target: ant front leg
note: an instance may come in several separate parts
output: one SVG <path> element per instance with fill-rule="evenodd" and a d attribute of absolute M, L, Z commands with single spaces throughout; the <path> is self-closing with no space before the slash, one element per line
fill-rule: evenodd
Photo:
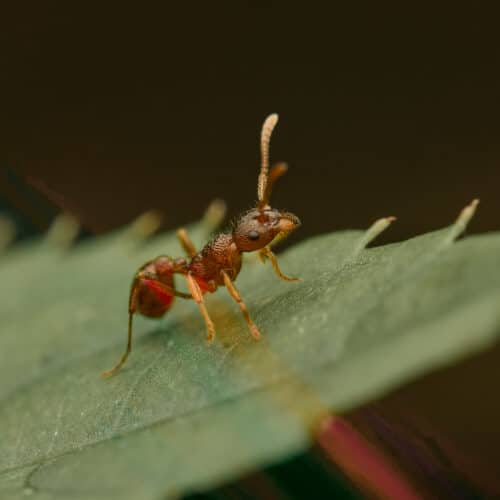
<path fill-rule="evenodd" d="M 246 320 L 252 335 L 255 340 L 260 340 L 261 335 L 259 330 L 251 318 L 249 312 L 238 291 L 229 276 L 225 271 L 221 271 L 223 277 L 224 283 L 228 291 L 232 297 L 238 304 Z"/>
<path fill-rule="evenodd" d="M 215 337 L 215 328 L 213 323 L 210 317 L 207 309 L 203 299 L 203 294 L 198 284 L 192 274 L 188 273 L 186 276 L 187 284 L 193 298 L 198 305 L 201 313 L 205 322 L 207 330 L 207 341 L 212 342 Z"/>
<path fill-rule="evenodd" d="M 263 263 L 267 257 L 271 262 L 274 270 L 277 276 L 281 279 L 285 281 L 291 282 L 296 281 L 300 281 L 300 278 L 292 277 L 287 276 L 280 270 L 277 259 L 276 255 L 272 252 L 268 245 L 267 246 L 258 251 Z"/>

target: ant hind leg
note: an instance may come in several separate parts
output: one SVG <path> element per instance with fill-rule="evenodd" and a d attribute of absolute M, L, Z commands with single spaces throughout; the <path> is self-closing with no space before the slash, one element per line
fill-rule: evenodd
<path fill-rule="evenodd" d="M 137 293 L 139 281 L 140 279 L 136 278 L 132 285 L 129 302 L 129 311 L 128 330 L 128 334 L 127 345 L 126 350 L 117 364 L 112 368 L 101 373 L 102 378 L 108 378 L 115 374 L 123 365 L 126 361 L 130 354 L 132 347 L 132 329 L 133 317 L 135 313 L 136 309 Z"/>
<path fill-rule="evenodd" d="M 128 334 L 128 338 L 127 347 L 125 352 L 122 356 L 119 362 L 112 368 L 101 373 L 102 378 L 108 378 L 115 374 L 119 370 L 129 357 L 131 351 L 132 345 L 132 323 L 134 312 L 129 312 Z"/>
<path fill-rule="evenodd" d="M 132 335 L 133 317 L 137 308 L 137 298 L 139 287 L 144 285 L 145 283 L 149 283 L 148 286 L 153 287 L 157 293 L 162 293 L 167 298 L 170 296 L 174 296 L 186 299 L 190 299 L 192 298 L 191 294 L 187 294 L 180 292 L 165 284 L 157 280 L 155 277 L 143 272 L 138 272 L 132 284 L 129 302 L 129 310 L 128 331 L 127 344 L 125 352 L 122 356 L 117 364 L 112 368 L 103 372 L 101 375 L 104 378 L 108 378 L 115 374 L 123 365 L 127 361 L 132 349 Z"/>

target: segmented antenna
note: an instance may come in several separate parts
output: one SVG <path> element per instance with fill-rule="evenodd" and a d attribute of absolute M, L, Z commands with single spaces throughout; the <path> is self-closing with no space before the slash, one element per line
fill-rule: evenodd
<path fill-rule="evenodd" d="M 269 167 L 269 145 L 272 132 L 278 121 L 278 114 L 272 114 L 268 116 L 264 122 L 261 133 L 261 168 L 258 180 L 258 192 L 259 208 L 267 204 L 266 195 Z"/>
<path fill-rule="evenodd" d="M 267 179 L 267 184 L 265 190 L 263 199 L 260 203 L 261 208 L 262 207 L 268 204 L 271 197 L 273 186 L 276 180 L 286 173 L 288 169 L 288 165 L 283 162 L 274 165 L 270 170 Z"/>

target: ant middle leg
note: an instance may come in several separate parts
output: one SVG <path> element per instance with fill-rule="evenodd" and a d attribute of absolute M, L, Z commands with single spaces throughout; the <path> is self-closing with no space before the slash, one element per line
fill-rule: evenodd
<path fill-rule="evenodd" d="M 195 300 L 199 307 L 201 313 L 205 322 L 207 330 L 207 341 L 212 342 L 215 337 L 215 328 L 213 323 L 210 317 L 207 309 L 203 299 L 203 295 L 201 290 L 198 284 L 191 273 L 185 275 L 188 287 L 191 293 L 192 298 Z"/>
<path fill-rule="evenodd" d="M 234 284 L 231 280 L 228 274 L 224 271 L 221 271 L 224 281 L 225 285 L 232 298 L 237 302 L 244 317 L 247 322 L 249 328 L 252 335 L 255 340 L 260 340 L 261 334 L 258 328 L 255 324 L 251 318 L 248 310 L 239 293 Z"/>

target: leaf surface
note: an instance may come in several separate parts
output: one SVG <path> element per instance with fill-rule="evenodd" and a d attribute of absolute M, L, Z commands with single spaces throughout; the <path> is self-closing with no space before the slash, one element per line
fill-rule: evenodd
<path fill-rule="evenodd" d="M 497 340 L 500 322 L 500 273 L 498 269 L 500 234 L 474 236 L 455 242 L 473 213 L 472 205 L 448 228 L 395 244 L 368 249 L 364 248 L 390 221 L 380 220 L 368 232 L 348 231 L 313 238 L 296 246 L 279 256 L 282 270 L 303 279 L 298 284 L 278 281 L 270 266 L 248 261 L 236 283 L 264 337 L 259 344 L 253 341 L 237 308 L 223 288 L 206 300 L 219 335 L 210 347 L 204 342 L 205 328 L 194 303 L 180 300 L 161 322 L 140 318 L 135 323 L 134 351 L 121 373 L 105 381 L 98 374 L 115 363 L 124 350 L 127 301 L 131 274 L 141 263 L 160 253 L 179 254 L 174 234 L 166 234 L 143 246 L 127 230 L 81 245 L 69 252 L 58 251 L 47 242 L 37 242 L 5 253 L 0 261 L 0 278 L 3 284 L 0 306 L 0 497 L 21 499 L 25 491 L 35 491 L 43 498 L 95 498 L 146 499 L 180 494 L 198 488 L 206 488 L 301 451 L 310 445 L 313 426 L 328 411 L 340 412 L 357 406 L 433 369 L 488 347 Z M 202 240 L 202 227 L 189 228 L 198 242 Z"/>

